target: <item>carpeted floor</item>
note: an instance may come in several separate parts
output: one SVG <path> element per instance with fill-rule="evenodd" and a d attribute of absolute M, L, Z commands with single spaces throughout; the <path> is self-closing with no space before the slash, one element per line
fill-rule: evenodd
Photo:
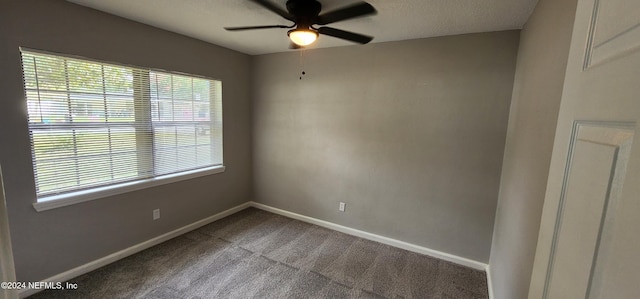
<path fill-rule="evenodd" d="M 78 290 L 56 291 L 48 289 L 29 298 L 397 298 L 488 298 L 485 273 L 415 253 L 359 238 L 256 209 L 250 208 L 79 277 L 70 281 L 78 284 Z"/>

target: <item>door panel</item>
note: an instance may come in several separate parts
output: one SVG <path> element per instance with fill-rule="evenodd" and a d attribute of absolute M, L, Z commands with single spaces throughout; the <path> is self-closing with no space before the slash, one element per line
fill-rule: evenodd
<path fill-rule="evenodd" d="M 620 124 L 577 123 L 575 127 L 572 142 L 572 147 L 565 179 L 564 192 L 560 202 L 560 209 L 556 221 L 555 235 L 552 247 L 545 298 L 597 298 L 600 293 L 605 265 L 610 253 L 608 247 L 611 236 L 612 223 L 615 218 L 615 207 L 622 188 L 634 133 L 632 126 Z M 596 286 L 595 292 L 590 292 L 592 285 Z"/>
<path fill-rule="evenodd" d="M 640 259 L 638 255 L 640 251 L 640 169 L 640 146 L 634 145 L 633 136 L 640 128 L 640 16 L 640 0 L 578 0 L 574 25 L 547 186 L 529 295 L 530 299 L 601 298 L 640 298 Z"/>
<path fill-rule="evenodd" d="M 640 46 L 640 20 L 636 17 L 640 15 L 640 2 L 636 0 L 595 0 L 592 20 L 589 37 L 589 43 L 585 66 L 589 67 L 624 54 L 631 51 L 637 51 Z"/>

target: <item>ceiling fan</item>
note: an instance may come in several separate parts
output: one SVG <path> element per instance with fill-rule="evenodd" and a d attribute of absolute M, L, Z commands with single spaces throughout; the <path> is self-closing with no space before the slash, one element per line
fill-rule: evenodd
<path fill-rule="evenodd" d="M 279 15 L 285 19 L 295 23 L 289 26 L 283 25 L 249 26 L 245 27 L 224 27 L 229 31 L 235 31 L 261 29 L 282 28 L 290 29 L 288 35 L 292 42 L 291 48 L 296 49 L 312 44 L 318 38 L 319 34 L 326 35 L 362 44 L 365 44 L 371 41 L 373 37 L 321 25 L 324 25 L 360 17 L 376 14 L 375 8 L 368 3 L 361 1 L 339 9 L 319 15 L 322 9 L 321 3 L 316 0 L 288 0 L 286 3 L 286 11 L 270 1 L 266 0 L 250 0 Z M 323 27 L 314 27 L 314 25 L 320 25 Z"/>

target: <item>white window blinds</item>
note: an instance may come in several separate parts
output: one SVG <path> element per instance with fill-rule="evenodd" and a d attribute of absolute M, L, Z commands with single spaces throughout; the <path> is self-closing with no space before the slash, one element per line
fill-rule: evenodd
<path fill-rule="evenodd" d="M 104 63 L 31 51 L 22 50 L 22 57 L 25 92 L 27 100 L 33 164 L 38 199 L 46 196 L 188 171 L 222 164 L 222 122 L 221 81 L 192 76 Z"/>

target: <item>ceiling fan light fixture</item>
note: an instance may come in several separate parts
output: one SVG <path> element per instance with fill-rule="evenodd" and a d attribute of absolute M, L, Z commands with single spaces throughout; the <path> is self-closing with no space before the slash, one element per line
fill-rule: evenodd
<path fill-rule="evenodd" d="M 317 39 L 318 35 L 318 33 L 312 30 L 308 29 L 295 29 L 288 32 L 288 35 L 291 41 L 296 44 L 300 46 L 307 46 L 313 43 Z"/>

